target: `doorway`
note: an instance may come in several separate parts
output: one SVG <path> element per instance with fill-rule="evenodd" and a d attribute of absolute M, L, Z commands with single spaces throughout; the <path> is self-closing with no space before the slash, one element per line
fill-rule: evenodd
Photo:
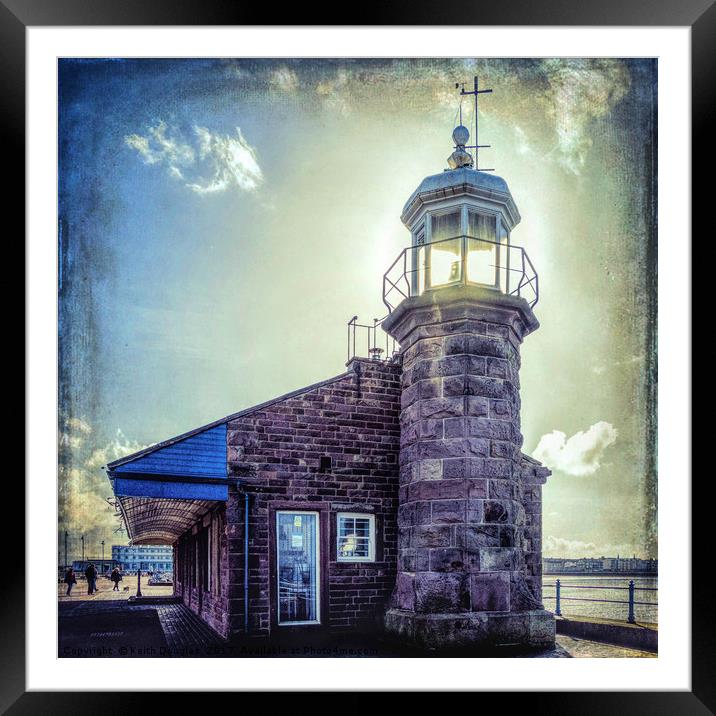
<path fill-rule="evenodd" d="M 277 596 L 276 612 L 279 625 L 299 625 L 320 624 L 320 591 L 320 524 L 319 513 L 311 511 L 279 510 L 276 513 L 275 533 Z"/>

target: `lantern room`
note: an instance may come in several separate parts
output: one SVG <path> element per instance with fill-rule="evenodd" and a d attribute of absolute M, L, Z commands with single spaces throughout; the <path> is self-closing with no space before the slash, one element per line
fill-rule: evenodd
<path fill-rule="evenodd" d="M 411 233 L 411 243 L 417 253 L 414 280 L 417 291 L 463 282 L 481 285 L 509 292 L 507 271 L 511 230 L 520 222 L 520 215 L 506 183 L 502 178 L 472 168 L 472 156 L 464 149 L 469 139 L 469 130 L 460 124 L 453 132 L 455 150 L 448 160 L 450 169 L 424 179 L 405 205 L 401 218 Z"/>
<path fill-rule="evenodd" d="M 400 218 L 411 234 L 410 247 L 398 259 L 385 275 L 384 298 L 389 309 L 394 308 L 397 299 L 456 284 L 469 284 L 525 297 L 532 306 L 537 301 L 537 277 L 523 249 L 511 243 L 511 234 L 521 217 L 507 184 L 501 177 L 473 168 L 473 158 L 467 150 L 470 133 L 466 127 L 458 125 L 452 135 L 455 149 L 448 159 L 449 169 L 424 179 L 405 204 Z"/>

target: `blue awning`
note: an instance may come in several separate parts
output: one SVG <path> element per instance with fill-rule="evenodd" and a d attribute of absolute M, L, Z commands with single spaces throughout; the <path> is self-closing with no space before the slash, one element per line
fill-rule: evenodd
<path fill-rule="evenodd" d="M 228 488 L 226 446 L 226 423 L 192 431 L 108 464 L 108 475 L 130 538 L 133 544 L 171 544 L 182 534 L 191 528 L 209 510 L 228 499 Z"/>
<path fill-rule="evenodd" d="M 131 476 L 124 476 L 120 473 L 110 473 L 114 492 L 116 496 L 155 498 L 170 498 L 188 500 L 228 500 L 228 484 L 225 478 L 219 480 L 191 479 L 184 476 L 175 476 L 169 479 L 164 476 L 159 480 L 157 475 L 145 474 L 136 474 Z"/>

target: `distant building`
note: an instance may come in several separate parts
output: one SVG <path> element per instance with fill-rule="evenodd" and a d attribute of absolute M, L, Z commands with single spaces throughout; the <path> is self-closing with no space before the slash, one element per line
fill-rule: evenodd
<path fill-rule="evenodd" d="M 118 564 L 116 560 L 108 558 L 103 559 L 101 558 L 90 558 L 83 560 L 74 560 L 72 563 L 72 567 L 75 572 L 81 575 L 83 574 L 90 563 L 94 564 L 96 569 L 99 574 L 110 572 Z"/>
<path fill-rule="evenodd" d="M 171 545 L 112 545 L 112 560 L 116 561 L 121 571 L 128 572 L 140 569 L 144 572 L 152 571 L 159 572 L 171 572 L 173 568 L 173 549 Z"/>
<path fill-rule="evenodd" d="M 637 558 L 605 557 L 596 558 L 543 558 L 544 574 L 560 574 L 592 572 L 597 573 L 614 573 L 618 572 L 632 574 L 658 574 L 658 560 Z"/>

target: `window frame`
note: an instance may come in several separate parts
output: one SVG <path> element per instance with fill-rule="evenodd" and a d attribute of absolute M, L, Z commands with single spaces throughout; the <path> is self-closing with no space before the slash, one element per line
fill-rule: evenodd
<path fill-rule="evenodd" d="M 376 517 L 374 513 L 354 512 L 342 512 L 336 512 L 336 561 L 342 564 L 349 563 L 371 563 L 376 562 Z M 351 556 L 349 557 L 341 556 L 340 551 L 340 541 L 341 537 L 340 528 L 341 518 L 350 518 L 367 519 L 369 524 L 368 556 L 362 557 Z"/>
<path fill-rule="evenodd" d="M 276 564 L 275 575 L 276 601 L 276 625 L 283 628 L 307 626 L 319 626 L 323 623 L 322 606 L 322 600 L 321 541 L 322 537 L 321 524 L 321 514 L 319 510 L 314 510 L 288 507 L 274 510 L 274 543 L 272 548 Z M 310 515 L 315 516 L 316 565 L 315 602 L 316 619 L 299 621 L 280 621 L 280 564 L 278 551 L 279 547 L 279 518 L 281 514 L 298 515 Z"/>

